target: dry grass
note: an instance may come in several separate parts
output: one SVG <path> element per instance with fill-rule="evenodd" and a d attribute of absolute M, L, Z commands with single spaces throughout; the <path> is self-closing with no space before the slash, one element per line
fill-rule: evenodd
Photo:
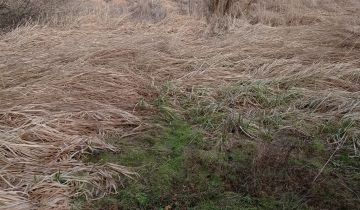
<path fill-rule="evenodd" d="M 179 4 L 182 10 L 189 13 L 206 17 L 208 21 L 217 18 L 225 16 L 230 16 L 234 18 L 241 18 L 245 19 L 252 24 L 260 23 L 273 26 L 284 26 L 307 25 L 312 25 L 320 22 L 333 21 L 338 21 L 345 17 L 349 18 L 349 14 L 354 14 L 359 11 L 359 2 L 355 0 L 348 1 L 336 0 L 270 0 L 266 1 L 262 0 L 186 0 L 179 0 Z M 352 21 L 359 21 L 356 19 L 352 19 Z"/>
<path fill-rule="evenodd" d="M 360 82 L 360 33 L 359 2 L 335 0 L 317 1 L 304 0 L 300 1 L 228 1 L 232 7 L 223 6 L 224 1 L 210 5 L 209 1 L 199 2 L 190 7 L 184 2 L 182 7 L 209 17 L 210 25 L 201 19 L 181 15 L 177 2 L 163 0 L 159 1 L 143 0 L 127 4 L 121 1 L 100 2 L 96 1 L 77 1 L 71 16 L 49 15 L 45 24 L 29 24 L 0 36 L 0 175 L 0 204 L 6 209 L 65 209 L 69 208 L 69 198 L 84 195 L 94 199 L 115 191 L 124 176 L 133 176 L 137 174 L 125 167 L 110 164 L 94 165 L 80 161 L 83 155 L 102 150 L 113 150 L 117 149 L 103 141 L 103 136 L 111 131 L 124 135 L 141 131 L 145 114 L 133 109 L 141 99 L 151 100 L 158 92 L 163 82 L 170 80 L 185 90 L 194 86 L 207 86 L 211 88 L 230 83 L 245 81 L 263 81 L 276 83 L 283 87 L 298 88 L 310 101 L 315 98 L 321 100 L 316 110 L 309 115 L 304 111 L 304 118 L 314 122 L 331 117 L 348 118 L 358 123 L 360 119 Z M 238 109 L 248 109 L 252 101 L 244 101 Z M 259 155 L 258 161 L 266 156 Z M 175 105 L 178 99 L 173 97 Z"/>

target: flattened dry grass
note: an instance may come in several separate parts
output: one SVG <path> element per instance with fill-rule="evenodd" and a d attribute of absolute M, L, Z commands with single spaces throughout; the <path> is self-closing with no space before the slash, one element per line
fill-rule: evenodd
<path fill-rule="evenodd" d="M 45 25 L 28 24 L 0 36 L 0 164 L 1 168 L 0 185 L 0 204 L 9 209 L 48 208 L 61 209 L 70 208 L 69 199 L 79 196 L 97 198 L 116 191 L 125 176 L 137 176 L 135 172 L 128 168 L 108 163 L 83 163 L 83 156 L 103 150 L 113 151 L 118 149 L 104 141 L 104 136 L 109 133 L 117 133 L 124 137 L 144 130 L 144 119 L 154 115 L 153 110 L 139 111 L 139 102 L 153 100 L 165 90 L 160 88 L 165 81 L 171 81 L 181 91 L 170 91 L 166 94 L 170 103 L 182 113 L 185 102 L 205 104 L 208 108 L 199 113 L 203 117 L 210 113 L 221 113 L 214 121 L 207 121 L 208 126 L 231 128 L 231 113 L 237 112 L 244 116 L 265 112 L 275 115 L 278 108 L 290 98 L 277 96 L 285 90 L 294 90 L 303 98 L 288 106 L 282 112 L 295 114 L 309 125 L 319 126 L 328 119 L 349 119 L 357 126 L 359 122 L 360 59 L 360 27 L 357 1 L 299 1 L 286 4 L 282 1 L 237 1 L 241 4 L 248 3 L 250 9 L 239 7 L 241 15 L 235 15 L 227 11 L 217 12 L 210 10 L 209 21 L 180 14 L 177 2 L 161 0 L 154 4 L 145 0 L 126 5 L 121 1 L 102 2 L 94 1 L 78 4 L 84 6 L 66 21 L 57 16 L 50 18 Z M 249 137 L 263 140 L 263 133 L 258 125 L 249 130 L 242 124 L 240 131 Z M 249 81 L 252 85 L 258 82 L 267 85 L 253 88 L 233 86 Z M 229 142 L 220 142 L 220 147 L 226 148 L 239 138 Z M 192 92 L 199 87 L 204 87 L 204 92 L 199 95 Z M 234 129 L 223 130 L 211 129 L 226 135 Z M 356 129 L 352 128 L 353 141 L 358 142 Z M 219 133 L 209 132 L 209 139 L 217 138 Z M 230 86 L 227 91 L 219 93 L 218 87 Z M 261 164 L 266 147 L 256 160 Z M 354 143 L 353 152 L 358 155 L 358 143 Z M 332 143 L 329 136 L 329 144 L 341 145 L 341 141 Z M 228 119 L 228 124 L 221 124 L 223 119 Z M 259 144 L 259 152 L 264 148 L 263 144 Z M 295 128 L 297 135 L 302 130 Z"/>
<path fill-rule="evenodd" d="M 101 63 L 111 58 L 116 58 L 117 54 L 112 50 L 107 51 L 99 46 L 93 46 L 94 52 L 79 43 L 87 32 L 74 30 L 64 31 L 42 28 L 34 27 L 20 28 L 7 34 L 2 37 L 1 64 L 1 109 L 0 113 L 1 145 L 1 186 L 2 190 L 1 205 L 9 209 L 49 208 L 62 209 L 69 209 L 69 198 L 83 196 L 90 198 L 99 198 L 108 193 L 114 193 L 124 176 L 136 176 L 136 173 L 125 167 L 108 163 L 98 165 L 82 163 L 82 155 L 104 150 L 113 150 L 117 149 L 101 140 L 106 133 L 113 132 L 124 134 L 133 133 L 136 128 L 141 130 L 142 121 L 139 116 L 134 115 L 133 108 L 140 99 L 152 93 L 150 85 L 140 76 L 129 72 L 126 66 L 132 57 L 125 58 L 126 52 L 122 57 L 125 66 L 112 69 L 102 67 Z M 98 31 L 89 43 L 104 35 L 103 31 Z M 16 51 L 21 53 L 14 55 Z"/>

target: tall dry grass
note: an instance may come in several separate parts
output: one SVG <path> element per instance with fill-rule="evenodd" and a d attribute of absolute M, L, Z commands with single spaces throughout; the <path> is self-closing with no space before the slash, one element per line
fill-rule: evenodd
<path fill-rule="evenodd" d="M 184 12 L 192 15 L 206 17 L 207 21 L 212 22 L 221 18 L 227 17 L 236 18 L 241 18 L 252 24 L 260 23 L 272 26 L 290 26 L 313 25 L 320 22 L 336 22 L 343 21 L 349 17 L 349 14 L 355 14 L 359 12 L 360 3 L 355 0 L 346 1 L 338 0 L 270 0 L 266 1 L 262 0 L 179 0 L 178 3 Z M 354 18 L 349 21 L 358 23 L 358 18 Z"/>
<path fill-rule="evenodd" d="M 114 132 L 124 135 L 141 132 L 144 126 L 142 119 L 146 113 L 137 112 L 134 108 L 141 99 L 151 100 L 158 92 L 158 88 L 165 81 L 171 81 L 183 87 L 202 86 L 216 87 L 221 84 L 251 80 L 275 81 L 283 85 L 301 88 L 311 97 L 324 96 L 324 111 L 316 114 L 313 119 L 342 115 L 359 122 L 360 39 L 359 2 L 334 0 L 316 1 L 231 1 L 231 7 L 224 7 L 222 3 L 209 5 L 209 1 L 200 2 L 188 10 L 208 17 L 209 25 L 202 19 L 182 15 L 181 9 L 187 6 L 178 7 L 178 2 L 142 0 L 128 3 L 113 1 L 107 2 L 75 0 L 77 7 L 65 6 L 61 14 L 72 12 L 70 16 L 51 14 L 44 23 L 30 23 L 0 36 L 0 171 L 0 203 L 4 209 L 70 209 L 70 198 L 83 195 L 90 199 L 114 192 L 120 184 L 123 176 L 137 176 L 131 169 L 113 164 L 96 165 L 82 162 L 83 156 L 101 150 L 116 150 L 104 141 L 104 134 Z M 207 36 L 209 29 L 213 36 Z M 216 21 L 220 17 L 223 21 Z"/>

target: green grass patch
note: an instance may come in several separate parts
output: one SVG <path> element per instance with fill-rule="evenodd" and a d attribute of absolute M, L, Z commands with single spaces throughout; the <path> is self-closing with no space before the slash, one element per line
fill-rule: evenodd
<path fill-rule="evenodd" d="M 182 90 L 169 83 L 164 86 L 159 97 L 154 103 L 158 110 L 153 123 L 156 128 L 149 133 L 138 138 L 120 139 L 116 136 L 111 139 L 121 151 L 116 153 L 101 152 L 86 159 L 92 162 L 112 162 L 134 167 L 142 177 L 136 180 L 127 180 L 117 194 L 94 202 L 82 204 L 92 209 L 114 208 L 127 209 L 255 209 L 356 209 L 360 192 L 359 157 L 354 154 L 354 146 L 358 140 L 357 123 L 345 118 L 325 117 L 315 112 L 319 104 L 314 106 L 301 106 L 312 99 L 293 89 L 281 89 L 276 84 L 244 82 L 217 89 L 203 88 Z M 80 198 L 75 204 L 83 203 Z M 329 159 L 329 163 L 321 170 Z"/>

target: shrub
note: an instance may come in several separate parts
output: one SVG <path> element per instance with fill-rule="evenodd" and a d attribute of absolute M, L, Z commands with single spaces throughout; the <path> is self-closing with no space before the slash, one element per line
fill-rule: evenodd
<path fill-rule="evenodd" d="M 156 22 L 160 21 L 166 17 L 166 10 L 163 6 L 160 0 L 137 0 L 135 1 L 128 1 L 128 4 L 129 10 L 132 15 L 132 17 L 137 19 L 144 20 L 152 22 Z"/>
<path fill-rule="evenodd" d="M 31 21 L 38 21 L 55 13 L 59 5 L 63 4 L 69 0 L 0 0 L 0 30 L 8 30 Z"/>

